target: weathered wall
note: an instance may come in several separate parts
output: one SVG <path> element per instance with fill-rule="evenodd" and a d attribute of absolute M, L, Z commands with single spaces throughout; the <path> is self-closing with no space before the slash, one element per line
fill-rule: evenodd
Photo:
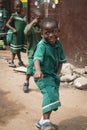
<path fill-rule="evenodd" d="M 61 2 L 57 5 L 56 9 L 49 8 L 49 14 L 57 19 L 59 19 L 60 23 L 60 31 L 59 36 L 61 41 L 62 41 L 67 58 L 68 62 L 70 62 L 75 65 L 78 66 L 83 67 L 87 65 L 87 0 L 60 0 Z M 28 13 L 26 9 L 24 9 L 25 13 L 28 14 L 28 17 L 29 20 L 31 16 L 31 10 L 37 7 L 34 6 L 34 0 L 29 0 L 29 4 Z M 9 0 L 11 1 L 11 10 L 13 6 L 12 7 L 13 0 Z M 42 8 L 44 8 L 43 6 Z"/>
<path fill-rule="evenodd" d="M 69 61 L 74 64 L 78 66 L 83 66 L 87 65 L 87 0 L 63 0 L 61 3 L 58 11 L 60 15 L 61 28 L 59 29 L 61 29 L 60 33 L 60 37 L 64 45 L 65 50 L 68 60 Z"/>

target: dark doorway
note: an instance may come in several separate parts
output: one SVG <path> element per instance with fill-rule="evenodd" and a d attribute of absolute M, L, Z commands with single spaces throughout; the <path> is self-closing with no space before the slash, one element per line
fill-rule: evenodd
<path fill-rule="evenodd" d="M 11 12 L 11 0 L 4 0 L 4 6 L 8 12 L 8 18 L 10 16 Z"/>

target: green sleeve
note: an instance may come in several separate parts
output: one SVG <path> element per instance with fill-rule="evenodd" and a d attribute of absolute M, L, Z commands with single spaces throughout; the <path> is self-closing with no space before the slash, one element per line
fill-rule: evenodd
<path fill-rule="evenodd" d="M 24 34 L 27 35 L 28 31 L 28 28 L 29 24 L 27 24 L 24 30 Z"/>
<path fill-rule="evenodd" d="M 43 62 L 44 57 L 45 53 L 45 47 L 43 43 L 42 44 L 42 39 L 37 45 L 34 55 L 34 62 L 36 60 L 40 60 L 38 61 Z"/>
<path fill-rule="evenodd" d="M 27 24 L 24 30 L 24 34 L 28 36 L 32 33 L 31 32 L 32 28 L 29 32 L 28 30 L 29 24 Z"/>

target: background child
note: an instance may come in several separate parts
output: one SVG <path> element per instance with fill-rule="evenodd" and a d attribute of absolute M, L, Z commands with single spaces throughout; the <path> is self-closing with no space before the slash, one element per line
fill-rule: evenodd
<path fill-rule="evenodd" d="M 17 63 L 21 66 L 24 66 L 23 62 L 21 58 L 21 50 L 22 52 L 25 47 L 25 40 L 24 29 L 26 25 L 26 17 L 22 12 L 22 2 L 19 0 L 15 0 L 14 3 L 14 5 L 15 13 L 12 14 L 10 18 L 7 22 L 6 26 L 10 29 L 12 29 L 13 33 L 13 37 L 12 41 L 10 45 L 10 47 L 12 54 L 12 59 L 10 63 L 9 61 L 9 66 L 11 67 L 15 67 L 16 65 L 14 63 L 15 55 L 17 55 L 19 62 Z"/>
<path fill-rule="evenodd" d="M 28 48 L 27 46 L 28 59 L 28 63 L 26 75 L 26 80 L 23 86 L 23 90 L 24 92 L 28 92 L 29 88 L 29 82 L 30 76 L 31 76 L 33 72 L 33 67 L 32 69 L 33 65 L 33 59 L 32 61 L 34 51 L 36 47 L 36 45 L 41 39 L 40 29 L 40 25 L 39 25 L 42 18 L 43 20 L 44 15 L 44 11 L 42 9 L 38 8 L 37 8 L 33 10 L 32 13 L 32 18 L 30 23 L 26 25 L 24 32 L 27 38 L 27 40 L 28 46 L 27 44 Z"/>
<path fill-rule="evenodd" d="M 8 14 L 7 11 L 3 6 L 3 0 L 0 0 L 0 40 L 3 40 L 4 44 L 4 49 L 6 49 L 6 38 L 4 34 L 6 31 L 6 23 Z"/>
<path fill-rule="evenodd" d="M 60 105 L 59 96 L 59 94 L 60 78 L 58 74 L 60 73 L 62 65 L 62 63 L 66 62 L 66 60 L 63 49 L 62 45 L 58 39 L 58 26 L 57 21 L 51 18 L 45 18 L 41 23 L 41 30 L 43 38 L 39 43 L 37 46 L 36 50 L 34 54 L 34 78 L 36 83 L 40 90 L 43 95 L 42 109 L 43 115 L 40 121 L 36 123 L 36 126 L 42 130 L 49 126 L 56 126 L 50 122 L 50 116 L 52 112 L 52 111 L 56 111 Z"/>

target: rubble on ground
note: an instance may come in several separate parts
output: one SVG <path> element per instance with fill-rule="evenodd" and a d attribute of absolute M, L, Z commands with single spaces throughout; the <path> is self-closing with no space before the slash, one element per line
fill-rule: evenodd
<path fill-rule="evenodd" d="M 64 63 L 62 67 L 62 68 L 60 76 L 61 83 L 62 82 L 66 83 L 71 84 L 69 85 L 76 87 L 74 88 L 81 89 L 82 90 L 87 89 L 87 66 L 86 66 L 83 68 L 77 68 L 73 65 L 69 63 Z"/>

